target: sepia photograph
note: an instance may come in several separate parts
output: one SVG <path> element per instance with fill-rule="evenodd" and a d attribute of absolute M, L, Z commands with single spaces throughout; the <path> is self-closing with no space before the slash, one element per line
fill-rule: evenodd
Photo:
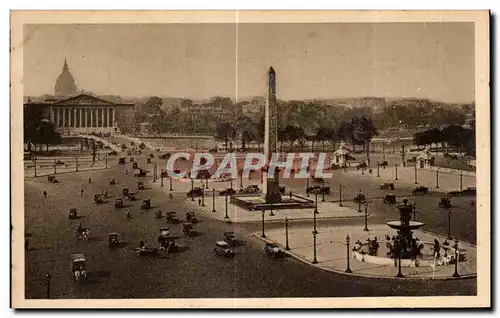
<path fill-rule="evenodd" d="M 12 307 L 19 308 L 346 308 L 490 307 L 490 158 L 489 13 L 485 11 L 363 11 L 175 11 L 125 12 L 115 11 L 11 11 L 11 75 Z"/>

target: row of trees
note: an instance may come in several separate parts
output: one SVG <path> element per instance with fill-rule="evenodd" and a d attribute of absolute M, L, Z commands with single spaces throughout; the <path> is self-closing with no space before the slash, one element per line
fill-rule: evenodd
<path fill-rule="evenodd" d="M 475 129 L 466 129 L 461 126 L 456 125 L 452 125 L 441 129 L 435 128 L 416 133 L 414 135 L 414 144 L 418 146 L 432 146 L 434 144 L 437 148 L 439 143 L 443 149 L 448 148 L 454 148 L 457 152 L 462 151 L 466 152 L 469 156 L 475 156 Z"/>
<path fill-rule="evenodd" d="M 33 144 L 35 149 L 29 149 L 37 152 L 37 146 L 42 145 L 46 145 L 46 151 L 48 151 L 49 145 L 54 145 L 61 142 L 61 135 L 55 131 L 54 124 L 47 120 L 44 113 L 46 109 L 42 107 L 32 106 L 25 106 L 23 115 L 24 123 L 23 131 L 24 135 L 24 144 Z"/>

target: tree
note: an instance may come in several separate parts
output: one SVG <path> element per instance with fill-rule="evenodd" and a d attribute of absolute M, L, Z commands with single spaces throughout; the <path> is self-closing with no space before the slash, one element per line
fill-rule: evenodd
<path fill-rule="evenodd" d="M 351 139 L 354 144 L 359 144 L 363 145 L 363 148 L 366 152 L 368 160 L 369 158 L 369 147 L 371 140 L 374 136 L 378 134 L 378 132 L 376 128 L 373 124 L 372 120 L 365 117 L 354 117 L 348 125 L 348 129 L 351 134 Z"/>
<path fill-rule="evenodd" d="M 216 130 L 215 138 L 218 140 L 223 141 L 225 144 L 226 152 L 228 149 L 228 143 L 229 141 L 234 139 L 236 134 L 236 130 L 232 126 L 231 124 L 226 122 L 222 122 L 217 125 Z"/>

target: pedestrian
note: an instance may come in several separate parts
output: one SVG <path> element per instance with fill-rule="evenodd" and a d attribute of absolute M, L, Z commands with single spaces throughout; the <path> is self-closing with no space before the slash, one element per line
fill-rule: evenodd
<path fill-rule="evenodd" d="M 201 199 L 198 199 L 198 205 L 201 206 Z"/>
<path fill-rule="evenodd" d="M 82 188 L 80 192 L 81 192 L 81 196 L 85 195 L 84 194 L 84 189 Z"/>
<path fill-rule="evenodd" d="M 47 193 L 44 189 L 43 194 L 43 195 L 46 199 L 47 197 Z"/>
<path fill-rule="evenodd" d="M 88 179 L 89 184 L 91 184 L 91 178 Z"/>

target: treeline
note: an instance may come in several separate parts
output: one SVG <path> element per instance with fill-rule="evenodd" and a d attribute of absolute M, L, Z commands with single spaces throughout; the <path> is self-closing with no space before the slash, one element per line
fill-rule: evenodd
<path fill-rule="evenodd" d="M 457 152 L 464 152 L 468 155 L 475 156 L 475 129 L 467 129 L 457 125 L 452 125 L 441 129 L 435 128 L 416 133 L 414 135 L 414 144 L 418 146 L 428 146 L 432 147 L 433 143 L 438 149 L 438 144 L 440 144 L 443 150 L 452 148 Z"/>
<path fill-rule="evenodd" d="M 24 106 L 23 119 L 23 123 L 24 143 L 32 143 L 35 148 L 30 150 L 37 151 L 39 145 L 45 145 L 47 152 L 50 145 L 60 144 L 61 140 L 61 135 L 55 131 L 55 127 L 53 123 L 48 120 L 45 113 L 46 109 L 38 106 L 28 105 Z"/>

